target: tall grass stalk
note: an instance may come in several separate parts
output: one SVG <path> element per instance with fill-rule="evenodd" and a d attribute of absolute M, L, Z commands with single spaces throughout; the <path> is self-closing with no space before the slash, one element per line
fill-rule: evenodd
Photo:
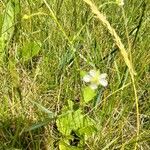
<path fill-rule="evenodd" d="M 93 3 L 89 0 L 84 0 L 91 8 L 92 11 L 96 16 L 108 30 L 113 37 L 114 37 L 114 41 L 115 41 L 117 46 L 118 46 L 123 57 L 125 62 L 128 67 L 132 81 L 133 89 L 134 89 L 135 101 L 136 106 L 137 122 L 137 140 L 138 142 L 139 137 L 140 127 L 139 108 L 137 92 L 136 88 L 134 75 L 136 75 L 136 74 L 133 68 L 133 65 L 129 59 L 128 54 L 124 47 L 123 43 L 122 43 L 120 38 L 113 27 L 110 24 L 106 18 L 106 16 L 105 16 L 101 13 L 100 12 L 97 7 L 96 7 L 94 3 Z M 130 56 L 130 60 L 131 58 L 131 44 L 130 46 L 129 36 L 126 23 L 125 22 L 126 35 L 127 35 L 128 45 L 128 49 Z M 137 142 L 136 143 L 135 149 L 137 149 Z M 123 12 L 123 14 L 125 20 L 125 15 Z"/>

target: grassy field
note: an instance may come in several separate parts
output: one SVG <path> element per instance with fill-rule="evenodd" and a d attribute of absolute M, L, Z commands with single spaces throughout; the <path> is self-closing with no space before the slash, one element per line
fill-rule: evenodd
<path fill-rule="evenodd" d="M 119 2 L 114 0 L 94 0 L 92 1 L 84 0 L 0 0 L 0 150 L 106 150 L 150 150 L 150 66 L 150 5 L 149 0 L 125 0 L 123 5 L 119 5 Z M 108 86 L 104 87 L 100 85 L 96 90 L 89 90 L 89 84 L 83 81 L 83 75 L 93 69 L 98 70 L 102 73 L 107 73 Z"/>

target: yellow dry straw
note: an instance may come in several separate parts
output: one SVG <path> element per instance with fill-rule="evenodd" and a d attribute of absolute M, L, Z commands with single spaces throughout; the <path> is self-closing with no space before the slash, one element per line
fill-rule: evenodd
<path fill-rule="evenodd" d="M 123 44 L 122 43 L 120 38 L 117 34 L 114 28 L 113 29 L 108 21 L 107 21 L 105 16 L 99 12 L 99 11 L 95 5 L 89 0 L 84 0 L 91 8 L 91 9 L 93 12 L 97 17 L 109 31 L 112 36 L 114 37 L 114 41 L 115 41 L 117 46 L 118 46 L 123 57 L 125 62 L 128 67 L 130 72 L 132 75 L 136 75 L 136 74 L 128 57 L 128 55 L 125 49 Z"/>

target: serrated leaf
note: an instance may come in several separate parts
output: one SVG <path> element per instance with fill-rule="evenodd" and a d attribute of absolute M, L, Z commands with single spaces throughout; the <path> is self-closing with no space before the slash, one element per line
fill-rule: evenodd
<path fill-rule="evenodd" d="M 91 101 L 95 96 L 96 94 L 95 90 L 92 89 L 88 86 L 89 87 L 85 87 L 83 90 L 83 94 L 84 102 L 87 103 Z"/>
<path fill-rule="evenodd" d="M 84 136 L 85 138 L 86 139 L 87 139 L 92 135 L 97 132 L 96 124 L 94 120 L 91 118 L 87 116 L 84 120 L 84 126 L 78 130 L 78 132 L 80 136 Z"/>
<path fill-rule="evenodd" d="M 93 135 L 93 134 L 97 132 L 97 130 L 95 126 L 91 125 L 92 126 L 86 126 L 82 128 L 78 131 L 81 136 L 82 134 L 85 138 L 86 139 L 87 139 Z"/>
<path fill-rule="evenodd" d="M 84 117 L 81 110 L 79 108 L 78 110 L 73 112 L 69 111 L 69 112 L 65 114 L 67 115 L 63 115 L 59 117 L 58 118 L 56 121 L 57 126 L 59 131 L 64 135 L 70 135 L 70 134 L 72 130 L 76 130 L 82 127 L 83 127 L 84 123 L 83 119 Z"/>

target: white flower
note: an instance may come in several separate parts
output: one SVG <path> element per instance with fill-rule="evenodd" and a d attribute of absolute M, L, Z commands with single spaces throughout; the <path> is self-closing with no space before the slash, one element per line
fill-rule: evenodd
<path fill-rule="evenodd" d="M 105 87 L 109 84 L 108 83 L 106 79 L 107 75 L 106 73 L 100 74 L 100 72 L 95 70 L 91 70 L 87 73 L 89 74 L 87 74 L 83 77 L 83 81 L 88 82 L 86 83 L 90 83 L 90 87 L 94 90 L 97 89 L 99 85 L 101 85 Z"/>

